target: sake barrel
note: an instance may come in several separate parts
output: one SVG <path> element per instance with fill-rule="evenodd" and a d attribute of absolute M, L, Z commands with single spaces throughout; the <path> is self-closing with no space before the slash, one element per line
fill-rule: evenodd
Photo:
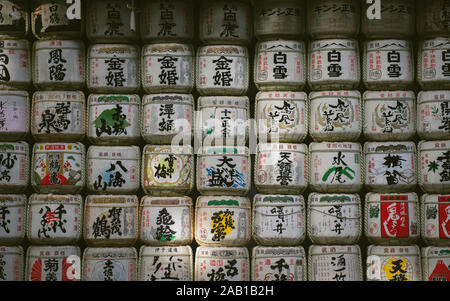
<path fill-rule="evenodd" d="M 324 193 L 335 192 L 355 193 L 359 192 L 363 185 L 364 172 L 363 165 L 364 161 L 362 157 L 361 146 L 359 143 L 349 142 L 312 142 L 309 146 L 309 180 L 311 189 L 315 191 Z"/>
<path fill-rule="evenodd" d="M 201 195 L 239 195 L 244 196 L 250 191 L 251 181 L 251 161 L 248 148 L 240 146 L 234 147 L 224 146 L 222 147 L 218 146 L 216 147 L 203 147 L 199 149 L 197 156 L 196 186 Z"/>
<path fill-rule="evenodd" d="M 386 142 L 367 142 L 364 144 L 365 170 L 365 186 L 369 191 L 380 192 L 403 192 L 414 191 L 417 184 L 417 168 L 416 147 L 413 141 L 397 142 L 388 141 Z"/>
<path fill-rule="evenodd" d="M 98 145 L 126 145 L 137 144 L 140 140 L 140 97 L 136 94 L 90 94 L 88 98 L 87 109 L 87 137 L 91 143 Z"/>
<path fill-rule="evenodd" d="M 249 199 L 245 197 L 221 196 L 199 196 L 196 201 L 195 224 L 195 239 L 198 244 L 202 246 L 244 246 L 250 241 L 251 235 L 251 204 Z"/>
<path fill-rule="evenodd" d="M 196 250 L 194 266 L 194 281 L 250 281 L 250 262 L 248 250 L 246 247 L 208 247 L 198 246 Z"/>
<path fill-rule="evenodd" d="M 41 245 L 55 245 L 76 244 L 81 240 L 83 222 L 82 218 L 83 208 L 83 199 L 81 195 L 76 195 L 32 194 L 29 199 L 27 206 L 27 238 L 32 244 Z"/>
<path fill-rule="evenodd" d="M 450 162 L 450 141 L 446 140 L 442 140 L 438 141 L 421 141 L 418 145 L 418 179 L 420 188 L 427 193 L 448 193 L 450 186 L 450 179 L 448 171 L 448 162 Z"/>
<path fill-rule="evenodd" d="M 85 84 L 85 44 L 80 40 L 51 40 L 47 41 L 36 41 L 33 45 L 33 83 L 37 90 L 80 90 L 84 88 Z"/>
<path fill-rule="evenodd" d="M 140 27 L 141 39 L 145 42 L 170 42 L 191 41 L 194 37 L 194 8 L 192 0 L 185 1 L 187 0 L 152 0 L 150 1 L 141 1 L 140 4 L 141 11 L 140 18 Z"/>
<path fill-rule="evenodd" d="M 2 273 L 1 281 L 24 281 L 24 252 L 22 246 L 0 246 L 0 263 Z"/>
<path fill-rule="evenodd" d="M 87 3 L 86 16 L 86 33 L 88 40 L 92 43 L 104 43 L 113 42 L 128 43 L 136 41 L 140 37 L 139 30 L 139 25 L 137 7 L 133 5 L 138 1 L 126 0 L 101 0 L 97 1 L 92 1 Z"/>
<path fill-rule="evenodd" d="M 344 37 L 355 37 L 358 35 L 360 28 L 360 1 L 356 0 L 307 0 L 307 22 L 308 34 L 313 38 Z"/>
<path fill-rule="evenodd" d="M 417 1 L 416 4 L 417 18 L 416 24 L 417 34 L 422 37 L 449 36 L 450 30 L 450 18 L 448 14 L 450 10 L 448 3 L 444 0 L 432 0 L 428 1 Z"/>
<path fill-rule="evenodd" d="M 192 242 L 194 229 L 193 203 L 191 198 L 186 196 L 181 196 L 169 197 L 165 196 L 159 197 L 145 196 L 141 199 L 140 212 L 140 241 L 147 245 L 158 246 L 174 246 L 187 245 Z"/>
<path fill-rule="evenodd" d="M 41 40 L 72 38 L 82 38 L 85 31 L 85 23 L 86 17 L 84 13 L 84 5 L 83 1 L 69 2 L 62 0 L 36 0 L 31 5 L 31 27 L 34 37 Z"/>
<path fill-rule="evenodd" d="M 81 256 L 81 252 L 79 246 L 29 246 L 26 253 L 25 270 L 25 281 L 73 281 L 80 280 L 81 268 L 81 264 L 80 260 Z"/>
<path fill-rule="evenodd" d="M 428 245 L 439 246 L 447 246 L 450 241 L 450 195 L 446 194 L 422 194 L 420 205 L 421 219 L 421 237 Z"/>
<path fill-rule="evenodd" d="M 203 146 L 244 146 L 249 138 L 249 123 L 250 115 L 249 98 L 246 96 L 202 96 L 197 99 L 197 113 L 195 134 Z"/>
<path fill-rule="evenodd" d="M 5 192 L 11 193 L 22 192 L 27 188 L 30 182 L 30 152 L 28 143 L 23 141 L 17 142 L 0 142 L 0 189 Z"/>
<path fill-rule="evenodd" d="M 110 248 L 112 247 L 100 248 L 88 247 L 83 251 L 82 278 L 83 281 L 137 281 L 138 257 L 137 250 L 133 247 Z"/>
<path fill-rule="evenodd" d="M 306 234 L 306 217 L 305 202 L 302 195 L 261 194 L 255 194 L 252 209 L 252 238 L 258 245 L 271 246 L 292 246 L 301 244 L 305 238 Z"/>
<path fill-rule="evenodd" d="M 74 142 L 83 140 L 86 132 L 86 118 L 85 97 L 83 91 L 35 91 L 32 98 L 31 121 L 31 133 L 34 139 L 40 142 L 61 141 Z"/>
<path fill-rule="evenodd" d="M 140 150 L 138 146 L 90 146 L 87 152 L 87 178 L 86 185 L 89 192 L 95 194 L 132 194 L 136 193 L 140 186 Z"/>
<path fill-rule="evenodd" d="M 263 1 L 259 1 L 253 6 L 254 32 L 256 39 L 261 40 L 265 40 L 282 37 L 285 38 L 299 38 L 305 36 L 306 26 L 306 1 L 303 0 L 299 1 L 285 0 L 281 1 L 265 0 Z"/>
<path fill-rule="evenodd" d="M 140 281 L 193 281 L 194 266 L 193 265 L 193 252 L 191 246 L 178 246 L 174 247 L 170 246 L 141 246 L 139 253 L 139 265 L 138 276 Z"/>
<path fill-rule="evenodd" d="M 194 86 L 194 50 L 192 46 L 187 44 L 173 43 L 156 43 L 145 45 L 142 50 L 142 88 L 148 93 L 160 93 L 164 92 L 185 93 L 190 93 Z"/>
<path fill-rule="evenodd" d="M 361 31 L 364 36 L 369 39 L 376 38 L 411 38 L 415 33 L 415 5 L 414 1 L 408 0 L 384 0 L 380 2 L 380 18 L 370 18 L 366 16 L 367 12 L 372 12 L 371 7 L 372 3 L 363 3 L 361 10 L 362 15 L 361 22 Z"/>
<path fill-rule="evenodd" d="M 85 147 L 81 142 L 69 143 L 56 142 L 52 143 L 35 143 L 33 147 L 33 152 L 31 166 L 32 173 L 30 176 L 31 180 L 31 184 L 34 190 L 39 193 L 58 193 L 62 194 L 69 193 L 75 194 L 81 192 L 85 186 Z"/>
<path fill-rule="evenodd" d="M 190 94 L 164 93 L 166 94 L 150 94 L 143 97 L 141 113 L 141 136 L 148 144 L 172 144 L 177 145 L 181 142 L 184 144 L 190 144 L 193 136 L 194 126 L 194 97 Z"/>
<path fill-rule="evenodd" d="M 294 40 L 287 40 L 275 39 L 277 40 L 262 41 L 257 43 L 255 47 L 254 72 L 254 82 L 257 88 L 262 91 L 281 90 L 300 90 L 306 85 L 306 70 L 307 70 L 305 46 L 303 42 Z"/>
<path fill-rule="evenodd" d="M 138 198 L 134 195 L 88 195 L 86 198 L 84 208 L 83 237 L 88 245 L 94 247 L 113 247 L 111 246 L 119 247 L 132 245 L 137 241 L 139 232 L 138 223 Z"/>
<path fill-rule="evenodd" d="M 0 90 L 0 132 L 3 141 L 17 141 L 25 139 L 29 131 L 30 125 L 30 113 L 29 94 L 25 91 L 18 91 Z"/>
<path fill-rule="evenodd" d="M 450 37 L 448 38 L 436 38 L 424 40 L 419 43 L 419 46 L 417 60 L 417 81 L 422 89 L 426 90 L 430 90 L 450 89 L 449 78 L 450 80 Z"/>
<path fill-rule="evenodd" d="M 254 182 L 258 192 L 265 193 L 276 193 L 299 194 L 304 192 L 308 185 L 308 155 L 307 146 L 303 144 L 275 143 L 259 143 L 257 146 L 254 173 Z"/>
<path fill-rule="evenodd" d="M 87 73 L 87 87 L 91 93 L 138 93 L 141 85 L 140 72 L 140 49 L 137 45 L 121 44 L 91 44 L 87 51 L 87 61 L 86 65 Z"/>
<path fill-rule="evenodd" d="M 422 271 L 422 281 L 450 281 L 449 269 L 448 267 L 450 263 L 450 247 L 442 247 L 428 246 L 421 249 Z"/>
<path fill-rule="evenodd" d="M 367 251 L 367 261 L 366 259 L 367 268 L 366 273 L 367 281 L 422 281 L 422 270 L 421 265 L 420 250 L 417 245 L 399 246 L 389 246 L 369 245 Z"/>
<path fill-rule="evenodd" d="M 310 193 L 308 199 L 307 228 L 308 236 L 314 244 L 354 244 L 358 242 L 362 234 L 362 208 L 360 198 L 358 194 L 330 194 Z"/>
<path fill-rule="evenodd" d="M 417 242 L 420 237 L 420 221 L 419 214 L 420 210 L 418 197 L 416 193 L 367 193 L 365 197 L 365 237 L 372 243 L 382 245 L 407 245 Z"/>
<path fill-rule="evenodd" d="M 146 194 L 155 195 L 188 195 L 194 187 L 194 157 L 192 147 L 189 145 L 180 146 L 162 145 L 146 145 L 143 150 L 142 158 L 141 177 L 141 184 Z"/>
<path fill-rule="evenodd" d="M 363 83 L 367 89 L 376 90 L 394 90 L 409 89 L 413 87 L 415 78 L 414 67 L 414 59 L 412 45 L 409 40 L 385 39 L 371 40 L 364 42 L 362 66 L 362 77 Z"/>
<path fill-rule="evenodd" d="M 18 0 L 20 1 L 10 0 L 2 0 L 0 3 L 0 14 L 3 18 L 0 18 L 0 37 L 13 38 L 23 38 L 27 36 L 30 28 L 29 23 L 30 16 L 29 11 L 29 6 L 28 1 Z"/>
<path fill-rule="evenodd" d="M 360 245 L 314 245 L 314 244 L 309 247 L 308 256 L 308 281 L 363 281 L 363 271 Z"/>
<path fill-rule="evenodd" d="M 0 243 L 2 246 L 17 245 L 21 244 L 24 240 L 26 232 L 26 205 L 27 199 L 25 194 L 0 194 Z"/>
<path fill-rule="evenodd" d="M 351 39 L 322 39 L 320 40 L 313 40 L 309 43 L 308 54 L 308 85 L 312 90 L 343 89 L 356 89 L 360 82 L 360 73 L 359 50 L 358 41 Z"/>
<path fill-rule="evenodd" d="M 396 141 L 413 139 L 416 132 L 416 113 L 415 95 L 413 91 L 367 91 L 363 94 L 364 118 L 363 132 L 366 139 L 374 141 Z"/>
<path fill-rule="evenodd" d="M 197 91 L 200 95 L 205 96 L 220 95 L 237 96 L 246 94 L 249 86 L 249 74 L 250 72 L 249 57 L 247 48 L 236 45 L 216 45 L 212 46 L 202 46 L 197 49 L 196 62 L 195 71 L 196 69 L 196 78 L 195 82 Z"/>
<path fill-rule="evenodd" d="M 236 44 L 238 45 L 247 44 L 251 42 L 253 31 L 252 25 L 253 21 L 251 10 L 250 2 L 246 0 L 233 0 L 229 1 L 223 0 L 213 1 L 201 0 L 199 3 L 199 12 L 198 37 L 203 44 Z"/>
<path fill-rule="evenodd" d="M 436 90 L 434 91 L 420 91 L 417 96 L 417 133 L 421 139 L 434 140 L 441 140 L 450 139 L 450 112 L 448 109 L 450 102 L 450 90 Z"/>
<path fill-rule="evenodd" d="M 309 117 L 309 106 L 308 97 L 305 92 L 287 91 L 261 91 L 256 94 L 255 101 L 255 117 L 257 124 L 257 135 L 259 143 L 270 142 L 277 142 L 300 143 L 305 139 L 308 133 Z"/>
<path fill-rule="evenodd" d="M 16 40 L 2 39 L 0 42 L 0 88 L 8 90 L 12 89 L 15 90 L 26 90 L 30 85 L 32 81 L 31 76 L 31 59 L 29 42 L 26 40 Z"/>
<path fill-rule="evenodd" d="M 307 281 L 307 267 L 305 251 L 303 247 L 275 247 L 255 246 L 252 250 L 252 281 Z"/>
<path fill-rule="evenodd" d="M 363 108 L 360 91 L 354 90 L 339 90 L 337 91 L 323 91 L 311 92 L 309 95 L 309 116 L 310 121 L 309 126 L 309 132 L 314 141 L 357 141 L 361 134 L 362 130 L 363 116 L 362 117 Z"/>

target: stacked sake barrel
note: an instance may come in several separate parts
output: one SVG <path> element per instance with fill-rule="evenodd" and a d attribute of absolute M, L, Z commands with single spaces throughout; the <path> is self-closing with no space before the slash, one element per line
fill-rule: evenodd
<path fill-rule="evenodd" d="M 312 191 L 308 196 L 307 213 L 307 234 L 312 243 L 308 251 L 308 281 L 363 281 L 362 253 L 358 243 L 362 233 L 362 219 L 360 193 L 363 186 L 362 149 L 359 140 L 362 128 L 362 116 L 361 95 L 358 89 L 360 82 L 360 55 L 357 37 L 360 29 L 360 1 L 345 0 L 336 2 L 326 1 L 308 1 L 307 14 L 308 33 L 310 37 L 308 49 L 308 84 L 311 90 L 309 97 L 309 133 L 313 141 L 309 145 L 309 184 Z"/>
<path fill-rule="evenodd" d="M 414 1 L 389 1 L 385 6 L 381 20 L 363 20 L 362 31 L 364 38 L 362 68 L 365 91 L 363 95 L 364 119 L 363 133 L 366 139 L 364 146 L 365 187 L 368 191 L 365 196 L 364 217 L 366 238 L 372 243 L 367 250 L 367 280 L 407 280 L 399 278 L 404 276 L 394 269 L 389 271 L 384 268 L 393 263 L 409 267 L 401 271 L 407 273 L 408 280 L 421 280 L 418 242 L 420 238 L 419 205 L 417 190 L 417 168 L 415 136 L 416 132 L 416 98 L 414 90 L 415 70 L 413 45 L 415 10 Z"/>
<path fill-rule="evenodd" d="M 199 0 L 198 32 L 201 45 L 197 48 L 196 61 L 196 90 L 200 96 L 197 100 L 197 113 L 195 135 L 200 145 L 197 151 L 196 187 L 200 195 L 196 200 L 195 217 L 195 239 L 199 246 L 196 250 L 194 267 L 195 271 L 194 280 L 199 281 L 250 280 L 250 267 L 248 250 L 246 246 L 250 242 L 251 232 L 250 228 L 251 216 L 250 201 L 247 196 L 251 187 L 251 159 L 247 145 L 249 136 L 248 123 L 250 113 L 248 93 L 249 89 L 249 45 L 252 40 L 252 28 L 251 7 L 249 1 L 213 1 Z"/>
<path fill-rule="evenodd" d="M 25 193 L 29 185 L 29 177 L 30 145 L 25 141 L 29 133 L 29 123 L 30 105 L 28 89 L 31 83 L 31 72 L 30 43 L 25 39 L 29 31 L 29 14 L 27 4 L 23 1 L 15 4 L 18 12 L 16 21 L 9 18 L 3 18 L 0 23 L 0 142 L 0 264 L 2 271 L 0 279 L 5 280 L 24 280 L 24 250 L 21 244 L 24 242 L 26 231 L 26 209 L 27 197 Z M 12 9 L 13 4 L 9 2 L 3 5 L 0 10 L 2 14 Z"/>
<path fill-rule="evenodd" d="M 417 157 L 418 183 L 423 193 L 420 200 L 420 225 L 421 237 L 427 246 L 421 248 L 422 276 L 424 281 L 448 280 L 448 268 L 450 257 L 450 226 L 449 222 L 450 212 L 450 180 L 447 175 L 447 166 L 450 142 L 449 112 L 447 108 L 450 101 L 450 73 L 448 73 L 450 48 L 450 34 L 447 17 L 438 19 L 434 17 L 437 12 L 442 13 L 447 9 L 448 4 L 444 1 L 435 1 L 417 2 L 417 32 L 418 36 L 417 69 L 417 82 L 421 90 L 417 96 L 417 134 L 421 140 L 418 144 Z"/>
<path fill-rule="evenodd" d="M 144 244 L 140 249 L 139 281 L 157 281 L 172 280 L 189 281 L 193 280 L 193 252 L 190 245 L 193 239 L 193 201 L 191 197 L 193 192 L 195 171 L 192 143 L 194 121 L 194 98 L 192 94 L 194 86 L 195 71 L 193 42 L 194 34 L 194 9 L 192 1 L 141 1 L 141 37 L 144 44 L 142 51 L 142 87 L 146 94 L 143 98 L 141 117 L 141 135 L 147 144 L 143 149 L 141 183 L 146 195 L 141 199 L 140 218 L 140 241 Z"/>
<path fill-rule="evenodd" d="M 307 279 L 305 250 L 301 245 L 306 235 L 305 201 L 302 195 L 308 186 L 308 147 L 303 143 L 308 134 L 308 113 L 307 94 L 302 91 L 306 83 L 306 53 L 305 44 L 302 40 L 305 33 L 305 1 L 258 1 L 254 6 L 254 33 L 257 40 L 254 53 L 253 79 L 258 91 L 255 98 L 255 109 L 256 131 L 258 141 L 254 166 L 254 181 L 257 192 L 253 199 L 252 222 L 252 236 L 257 245 L 252 249 L 252 281 L 302 281 Z"/>

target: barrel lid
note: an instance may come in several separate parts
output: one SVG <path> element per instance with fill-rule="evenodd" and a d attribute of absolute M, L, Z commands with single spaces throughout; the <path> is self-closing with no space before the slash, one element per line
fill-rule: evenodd
<path fill-rule="evenodd" d="M 320 255 L 344 254 L 356 254 L 360 255 L 361 253 L 360 246 L 358 245 L 328 245 L 324 246 L 320 245 L 311 245 L 309 248 L 309 253 L 308 251 L 309 256 Z"/>
<path fill-rule="evenodd" d="M 200 110 L 205 107 L 212 107 L 227 106 L 227 107 L 231 106 L 235 107 L 248 108 L 249 104 L 249 98 L 246 96 L 200 96 L 197 100 L 198 105 L 198 110 Z"/>
<path fill-rule="evenodd" d="M 426 193 L 421 196 L 421 203 L 424 204 L 450 204 L 450 194 L 430 194 Z"/>
<path fill-rule="evenodd" d="M 197 51 L 198 56 L 199 55 L 229 55 L 234 56 L 232 55 L 243 56 L 248 56 L 248 52 L 247 48 L 243 46 L 233 45 L 210 45 L 208 46 L 200 46 Z"/>
<path fill-rule="evenodd" d="M 411 45 L 409 41 L 408 40 L 392 39 L 379 39 L 375 40 L 372 40 L 366 41 L 364 45 L 368 51 L 373 51 L 375 50 L 386 51 L 403 49 L 407 50 L 406 49 L 410 50 Z"/>
<path fill-rule="evenodd" d="M 382 256 L 403 255 L 403 256 L 408 255 L 419 256 L 420 249 L 417 245 L 397 246 L 393 246 L 373 245 L 369 245 L 367 251 L 367 256 L 374 255 Z M 388 249 L 389 251 L 388 253 L 384 253 L 385 249 Z"/>
<path fill-rule="evenodd" d="M 300 91 L 259 91 L 256 95 L 255 99 L 257 100 L 255 101 L 272 100 L 284 100 L 301 101 L 305 101 L 308 99 L 308 95 L 304 92 Z"/>
<path fill-rule="evenodd" d="M 434 37 L 436 38 L 422 40 L 419 46 L 422 50 L 431 49 L 446 49 L 450 48 L 450 38 L 444 37 Z"/>
<path fill-rule="evenodd" d="M 27 200 L 27 196 L 24 194 L 0 194 L 0 204 L 4 205 L 4 204 L 8 202 L 8 206 L 21 206 L 25 205 Z"/>
<path fill-rule="evenodd" d="M 249 257 L 249 253 L 247 247 L 223 247 L 203 246 L 199 246 L 196 250 L 195 258 L 212 258 L 210 257 L 227 259 L 230 258 L 237 259 L 235 258 L 248 259 Z"/>
<path fill-rule="evenodd" d="M 418 196 L 415 192 L 395 193 L 378 193 L 370 192 L 365 195 L 365 202 L 418 202 L 419 199 Z"/>
<path fill-rule="evenodd" d="M 137 45 L 123 44 L 94 44 L 89 46 L 88 54 L 92 57 L 106 57 L 114 55 L 121 57 L 137 58 L 139 53 L 139 48 Z"/>
<path fill-rule="evenodd" d="M 82 205 L 83 200 L 82 196 L 78 194 L 77 195 L 63 194 L 65 195 L 53 194 L 37 194 L 35 193 L 30 195 L 29 200 L 29 205 L 45 203 L 73 203 L 78 205 Z"/>
<path fill-rule="evenodd" d="M 95 247 L 87 247 L 84 251 L 83 258 L 94 260 L 113 259 L 119 260 L 124 259 L 137 259 L 137 250 L 133 247 L 118 247 L 114 248 L 110 247 L 103 247 L 99 248 Z"/>
<path fill-rule="evenodd" d="M 288 206 L 299 205 L 303 205 L 304 203 L 304 199 L 302 195 L 296 195 L 262 194 L 255 194 L 254 197 L 254 205 L 257 206 L 271 205 L 272 206 L 275 204 L 280 204 Z"/>
<path fill-rule="evenodd" d="M 153 44 L 148 44 L 143 46 L 143 55 L 149 55 L 158 53 L 159 54 L 177 54 L 192 55 L 193 51 L 193 47 L 192 46 L 188 44 L 174 43 L 157 43 Z"/>
<path fill-rule="evenodd" d="M 187 196 L 170 196 L 172 197 L 166 196 L 144 196 L 141 200 L 141 206 L 175 206 L 187 206 L 191 207 L 193 206 L 193 202 L 191 198 Z"/>
<path fill-rule="evenodd" d="M 400 91 L 396 90 L 398 91 L 365 91 L 363 95 L 363 99 L 366 100 L 393 100 L 404 99 L 409 100 L 409 99 L 413 100 L 415 99 L 415 95 L 414 91 Z"/>
<path fill-rule="evenodd" d="M 34 146 L 34 152 L 62 152 L 79 153 L 83 154 L 85 149 L 83 144 L 78 142 L 68 143 L 58 142 L 54 142 L 56 143 L 35 143 Z"/>
<path fill-rule="evenodd" d="M 16 96 L 29 97 L 29 93 L 27 91 L 13 90 L 0 90 L 0 95 L 5 96 Z"/>
<path fill-rule="evenodd" d="M 268 246 L 255 246 L 252 251 L 252 258 L 256 258 L 279 257 L 303 257 L 305 256 L 305 252 L 303 247 L 301 246 L 285 246 L 287 247 L 281 246 L 270 247 Z"/>
<path fill-rule="evenodd" d="M 135 195 L 88 195 L 86 198 L 86 205 L 89 206 L 96 206 L 96 205 L 100 206 L 109 205 L 120 206 L 120 205 L 124 206 L 137 207 L 138 205 L 138 197 Z"/>
<path fill-rule="evenodd" d="M 308 195 L 308 205 L 311 206 L 315 206 L 335 204 L 336 203 L 350 205 L 356 204 L 360 205 L 360 198 L 358 194 L 349 194 L 331 193 L 327 194 L 319 193 L 314 193 L 314 192 Z"/>
<path fill-rule="evenodd" d="M 444 247 L 430 246 L 426 246 L 421 249 L 421 251 L 423 258 L 427 258 L 430 259 L 435 258 L 439 259 L 450 258 L 450 247 Z"/>
<path fill-rule="evenodd" d="M 355 98 L 359 99 L 361 98 L 361 94 L 359 91 L 355 90 L 334 90 L 330 91 L 314 91 L 310 92 L 309 97 L 310 101 L 316 98 L 337 98 L 341 97 L 346 98 Z"/>
<path fill-rule="evenodd" d="M 84 101 L 85 97 L 84 93 L 81 91 L 35 91 L 33 94 L 32 98 L 33 102 L 42 101 L 64 101 L 68 102 L 77 101 Z"/>
<path fill-rule="evenodd" d="M 265 41 L 261 41 L 257 42 L 255 49 L 258 51 L 275 51 L 294 52 L 303 51 L 305 50 L 305 46 L 304 42 L 295 40 L 289 40 L 275 39 L 277 40 Z"/>
<path fill-rule="evenodd" d="M 358 46 L 358 42 L 354 39 L 319 39 L 317 40 L 312 40 L 309 44 L 309 50 L 311 51 L 324 50 L 324 51 L 329 50 L 338 50 L 336 49 L 345 50 L 356 50 Z"/>
<path fill-rule="evenodd" d="M 192 257 L 192 250 L 191 246 L 187 245 L 188 246 L 141 246 L 140 251 L 139 250 L 140 257 L 149 256 L 187 256 Z"/>
<path fill-rule="evenodd" d="M 187 155 L 193 155 L 193 150 L 192 146 L 188 145 L 173 145 L 175 146 L 169 145 L 146 145 L 144 148 L 143 153 L 144 155 L 155 154 L 162 154 L 166 153 L 166 154 Z"/>
<path fill-rule="evenodd" d="M 391 141 L 387 142 L 366 142 L 364 145 L 364 153 L 368 154 L 369 153 L 398 153 L 411 152 L 415 152 L 416 148 L 415 143 L 411 141 L 395 142 L 397 141 Z"/>
<path fill-rule="evenodd" d="M 165 94 L 153 94 L 145 95 L 143 98 L 143 105 L 150 104 L 172 103 L 174 103 L 185 104 L 193 106 L 194 104 L 194 98 L 192 94 L 183 94 L 171 93 L 167 93 Z"/>
<path fill-rule="evenodd" d="M 233 196 L 199 196 L 196 201 L 196 208 L 221 207 L 232 207 L 247 208 L 247 209 L 251 207 L 251 201 L 247 197 Z"/>
<path fill-rule="evenodd" d="M 417 102 L 419 103 L 431 101 L 450 101 L 450 90 L 433 90 L 429 91 L 420 91 L 417 96 Z"/>
<path fill-rule="evenodd" d="M 33 48 L 37 50 L 48 48 L 67 48 L 80 49 L 83 51 L 85 50 L 85 46 L 83 41 L 79 40 L 38 40 L 33 44 Z"/>
<path fill-rule="evenodd" d="M 28 143 L 23 141 L 18 141 L 20 142 L 5 142 L 0 144 L 0 153 L 3 152 L 26 153 L 28 153 L 29 148 L 29 144 Z"/>
<path fill-rule="evenodd" d="M 446 150 L 450 148 L 450 140 L 441 140 L 439 141 L 420 141 L 418 145 L 419 152 L 420 151 L 437 151 Z"/>
<path fill-rule="evenodd" d="M 140 96 L 136 94 L 90 94 L 88 98 L 88 102 L 89 106 L 93 105 L 104 104 L 110 104 L 121 103 L 125 104 L 125 103 L 134 105 L 135 104 L 139 104 L 140 100 Z"/>
<path fill-rule="evenodd" d="M 244 146 L 201 146 L 203 147 L 199 148 L 198 154 L 201 155 L 243 155 L 247 156 L 249 155 L 249 151 L 248 147 Z"/>
<path fill-rule="evenodd" d="M 307 154 L 308 149 L 307 148 L 306 144 L 283 143 L 282 143 L 259 143 L 257 146 L 257 152 L 260 151 L 258 152 L 276 151 L 276 152 L 280 151 L 301 152 L 299 153 Z"/>
<path fill-rule="evenodd" d="M 29 42 L 26 40 L 18 40 L 2 39 L 2 43 L 0 49 L 24 49 L 29 50 Z"/>
<path fill-rule="evenodd" d="M 77 246 L 30 246 L 27 250 L 27 257 L 42 258 L 65 258 L 71 255 L 76 255 L 80 256 L 81 254 L 80 248 Z"/>
<path fill-rule="evenodd" d="M 0 254 L 5 255 L 18 255 L 23 256 L 24 253 L 23 248 L 23 247 L 19 245 L 20 246 L 0 246 Z"/>
<path fill-rule="evenodd" d="M 354 142 L 312 142 L 309 144 L 309 148 L 310 152 L 321 151 L 336 151 L 357 152 L 361 152 L 361 147 L 360 143 Z"/>
<path fill-rule="evenodd" d="M 87 156 L 88 158 L 103 159 L 139 159 L 140 155 L 140 148 L 137 146 L 97 146 L 91 145 L 88 149 Z"/>

